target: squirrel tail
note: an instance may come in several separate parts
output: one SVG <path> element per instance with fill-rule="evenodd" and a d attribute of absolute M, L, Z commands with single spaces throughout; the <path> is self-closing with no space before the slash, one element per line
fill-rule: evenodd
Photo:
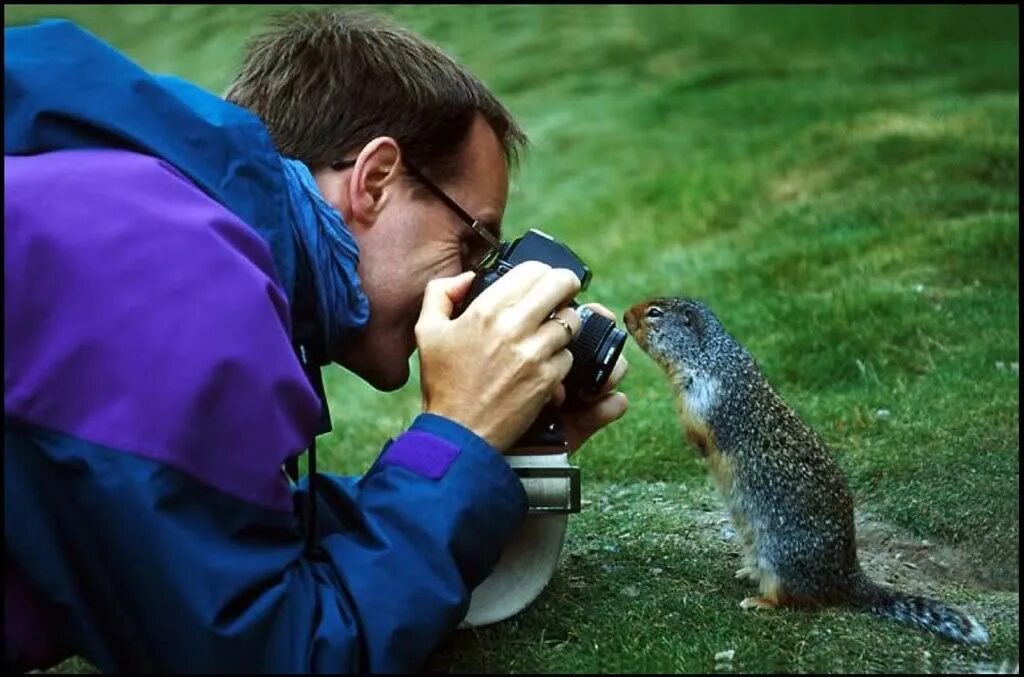
<path fill-rule="evenodd" d="M 925 597 L 906 594 L 875 584 L 862 573 L 855 582 L 851 601 L 856 607 L 880 617 L 892 620 L 935 633 L 957 642 L 976 645 L 988 644 L 988 631 L 970 615 L 951 605 Z"/>

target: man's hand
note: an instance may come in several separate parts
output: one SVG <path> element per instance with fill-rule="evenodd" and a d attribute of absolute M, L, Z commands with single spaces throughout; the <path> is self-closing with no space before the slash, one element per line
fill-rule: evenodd
<path fill-rule="evenodd" d="M 609 378 L 601 392 L 585 410 L 562 413 L 564 433 L 571 453 L 576 451 L 585 441 L 600 429 L 623 416 L 628 409 L 628 402 L 624 393 L 614 391 L 628 370 L 628 363 L 624 355 L 620 355 Z M 617 318 L 610 310 L 599 304 L 585 304 L 597 313 L 606 317 L 614 322 Z"/>
<path fill-rule="evenodd" d="M 451 319 L 455 307 L 469 290 L 473 273 L 433 280 L 426 288 L 422 309 L 415 329 L 421 368 L 421 385 L 424 411 L 446 417 L 463 425 L 503 452 L 525 432 L 569 372 L 573 358 L 566 348 L 582 324 L 576 312 L 565 306 L 580 288 L 580 280 L 569 271 L 530 260 L 515 267 L 482 292 L 458 319 Z M 583 430 L 599 420 L 583 418 Z M 548 318 L 557 308 L 559 321 Z"/>

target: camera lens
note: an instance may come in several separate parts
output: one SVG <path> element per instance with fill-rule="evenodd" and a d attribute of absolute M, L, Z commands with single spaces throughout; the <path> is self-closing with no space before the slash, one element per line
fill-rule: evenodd
<path fill-rule="evenodd" d="M 584 306 L 577 306 L 575 310 L 582 320 L 582 328 L 568 347 L 573 356 L 573 366 L 564 381 L 566 392 L 566 400 L 562 408 L 570 410 L 583 408 L 587 403 L 580 397 L 596 395 L 606 383 L 623 348 L 627 335 L 623 330 L 616 328 L 613 321 Z"/>

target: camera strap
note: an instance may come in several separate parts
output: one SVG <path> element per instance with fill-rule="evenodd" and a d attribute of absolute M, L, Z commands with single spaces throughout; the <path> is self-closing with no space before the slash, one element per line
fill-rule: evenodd
<path fill-rule="evenodd" d="M 321 367 L 311 363 L 304 345 L 296 345 L 296 353 L 305 374 L 321 402 L 321 415 L 308 448 L 307 464 L 308 486 L 306 509 L 304 512 L 307 541 L 306 549 L 307 555 L 315 559 L 323 559 L 325 555 L 319 545 L 316 533 L 316 488 L 317 476 L 316 453 L 316 437 L 332 430 L 331 419 L 324 386 Z M 299 474 L 298 454 L 288 458 L 285 463 L 285 470 L 293 482 L 297 482 Z"/>

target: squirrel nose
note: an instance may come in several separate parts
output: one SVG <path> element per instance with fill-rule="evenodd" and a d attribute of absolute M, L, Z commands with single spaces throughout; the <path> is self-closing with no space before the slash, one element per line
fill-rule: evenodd
<path fill-rule="evenodd" d="M 624 323 L 628 331 L 632 333 L 636 331 L 638 324 L 636 311 L 635 313 L 635 307 L 629 309 L 624 313 L 623 318 Z"/>

